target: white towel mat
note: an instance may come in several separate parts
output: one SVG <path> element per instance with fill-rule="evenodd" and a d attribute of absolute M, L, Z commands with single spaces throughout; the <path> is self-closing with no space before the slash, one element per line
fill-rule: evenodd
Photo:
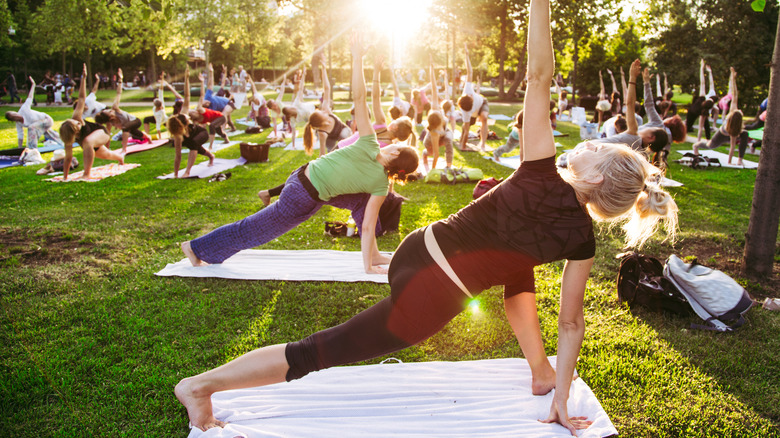
<path fill-rule="evenodd" d="M 720 152 L 714 150 L 700 149 L 699 152 L 702 156 L 709 158 L 716 158 L 720 161 L 721 167 L 741 169 L 757 169 L 758 165 L 758 162 L 751 161 L 744 159 L 743 162 L 744 166 L 736 165 L 738 158 L 737 153 L 732 159 L 732 164 L 728 164 L 728 154 Z M 693 153 L 693 150 L 681 150 L 676 152 L 684 155 L 686 153 Z M 706 162 L 702 164 L 706 166 Z"/>
<path fill-rule="evenodd" d="M 215 158 L 213 166 L 209 167 L 208 164 L 209 164 L 208 160 L 202 162 L 192 167 L 190 173 L 190 178 L 207 178 L 235 167 L 246 163 L 246 159 L 242 157 L 235 159 L 229 159 Z M 169 174 L 158 176 L 157 179 L 174 179 L 174 173 L 169 173 Z M 179 176 L 183 175 L 187 167 L 184 167 L 179 169 Z"/>
<path fill-rule="evenodd" d="M 367 274 L 364 269 L 361 251 L 309 250 L 243 250 L 231 257 L 221 264 L 193 267 L 186 258 L 174 264 L 169 264 L 155 275 L 164 276 L 197 277 L 254 280 L 315 281 L 356 282 L 361 281 L 379 283 L 388 283 L 387 274 Z"/>
<path fill-rule="evenodd" d="M 189 437 L 467 437 L 572 437 L 567 429 L 557 424 L 545 424 L 538 421 L 547 418 L 553 395 L 535 396 L 531 395 L 531 372 L 525 359 L 493 359 L 487 360 L 452 362 L 391 363 L 375 365 L 338 367 L 313 373 L 299 380 L 265 387 L 220 392 L 212 395 L 215 418 L 230 423 L 224 428 L 214 428 L 204 432 L 196 428 L 191 429 Z M 568 408 L 570 416 L 586 416 L 595 423 L 578 433 L 578 437 L 603 437 L 618 434 L 614 426 L 589 387 L 579 378 L 572 383 Z M 555 357 L 550 357 L 551 364 L 555 365 Z"/>

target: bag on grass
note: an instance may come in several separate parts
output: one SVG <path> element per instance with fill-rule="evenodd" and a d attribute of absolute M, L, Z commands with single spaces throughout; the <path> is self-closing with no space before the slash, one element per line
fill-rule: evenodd
<path fill-rule="evenodd" d="M 488 178 L 480 180 L 475 186 L 473 192 L 473 199 L 477 199 L 486 193 L 491 189 L 501 183 L 502 179 L 497 179 L 493 177 Z"/>
<path fill-rule="evenodd" d="M 662 274 L 684 295 L 695 313 L 705 321 L 706 325 L 691 325 L 695 328 L 725 332 L 730 332 L 744 324 L 745 320 L 743 315 L 752 307 L 753 302 L 746 290 L 733 279 L 721 271 L 700 265 L 694 260 L 691 264 L 687 264 L 675 255 L 671 255 L 668 259 Z"/>
<path fill-rule="evenodd" d="M 686 299 L 669 280 L 664 277 L 664 267 L 658 259 L 633 252 L 624 253 L 621 263 L 617 283 L 618 298 L 622 302 L 628 303 L 630 307 L 640 306 L 652 311 L 667 312 L 682 316 L 691 316 L 691 307 Z"/>

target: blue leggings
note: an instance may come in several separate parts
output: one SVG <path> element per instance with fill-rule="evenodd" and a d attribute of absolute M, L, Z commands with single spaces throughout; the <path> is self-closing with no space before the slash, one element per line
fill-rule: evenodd
<path fill-rule="evenodd" d="M 197 257 L 208 263 L 220 263 L 240 251 L 262 245 L 284 234 L 312 216 L 324 205 L 328 205 L 351 210 L 356 223 L 362 224 L 368 197 L 365 193 L 337 196 L 326 202 L 318 199 L 316 190 L 304 173 L 304 166 L 292 173 L 288 178 L 278 200 L 254 214 L 236 222 L 220 227 L 209 233 L 190 242 L 193 251 Z"/>

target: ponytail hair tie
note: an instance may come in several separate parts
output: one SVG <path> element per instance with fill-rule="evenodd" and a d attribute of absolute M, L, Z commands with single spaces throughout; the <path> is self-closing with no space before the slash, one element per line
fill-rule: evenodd
<path fill-rule="evenodd" d="M 406 172 L 405 171 L 404 169 L 399 169 L 401 170 L 398 170 L 397 174 L 400 176 L 404 176 Z"/>

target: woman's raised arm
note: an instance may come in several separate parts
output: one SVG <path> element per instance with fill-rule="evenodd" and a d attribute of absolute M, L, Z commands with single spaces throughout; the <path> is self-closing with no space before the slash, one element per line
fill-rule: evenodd
<path fill-rule="evenodd" d="M 550 85 L 554 71 L 554 61 L 550 29 L 550 21 L 549 0 L 531 0 L 528 30 L 528 82 L 524 104 L 524 125 L 536 127 L 533 129 L 523 129 L 523 136 L 524 160 L 533 161 L 554 156 L 556 151 L 549 117 Z"/>
<path fill-rule="evenodd" d="M 353 57 L 352 79 L 353 99 L 355 115 L 355 120 L 360 137 L 373 134 L 375 133 L 370 121 L 368 106 L 366 100 L 366 91 L 365 80 L 363 70 L 363 57 L 365 53 L 365 48 L 360 34 L 356 32 L 352 34 L 351 45 L 352 59 Z"/>

